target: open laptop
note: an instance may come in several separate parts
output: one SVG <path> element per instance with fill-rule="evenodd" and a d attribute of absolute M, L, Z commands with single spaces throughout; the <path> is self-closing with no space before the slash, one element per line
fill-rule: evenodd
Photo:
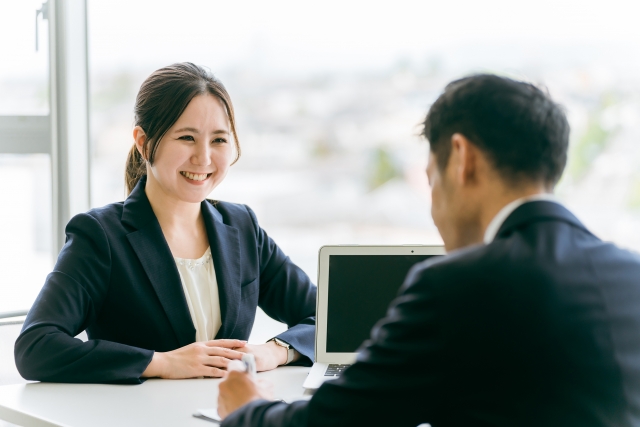
<path fill-rule="evenodd" d="M 444 246 L 406 246 L 325 246 L 320 249 L 319 255 L 315 353 L 315 362 L 302 387 L 309 389 L 317 389 L 325 380 L 334 379 L 345 369 L 356 360 L 356 351 L 363 342 L 370 337 L 371 329 L 378 320 L 384 317 L 391 302 L 396 296 L 408 272 L 412 266 L 431 257 L 445 255 Z"/>

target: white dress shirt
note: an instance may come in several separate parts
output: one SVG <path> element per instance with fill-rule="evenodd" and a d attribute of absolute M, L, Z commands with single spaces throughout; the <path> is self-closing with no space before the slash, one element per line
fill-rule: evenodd
<path fill-rule="evenodd" d="M 551 201 L 556 203 L 560 203 L 553 194 L 544 193 L 517 199 L 504 206 L 496 215 L 489 224 L 486 229 L 484 235 L 484 243 L 487 244 L 491 243 L 495 238 L 500 228 L 504 222 L 517 208 L 526 203 L 536 201 Z"/>
<path fill-rule="evenodd" d="M 202 342 L 214 339 L 221 326 L 221 315 L 217 282 L 210 248 L 208 248 L 203 256 L 195 260 L 174 257 L 181 280 L 189 310 L 196 332 L 196 342 Z"/>

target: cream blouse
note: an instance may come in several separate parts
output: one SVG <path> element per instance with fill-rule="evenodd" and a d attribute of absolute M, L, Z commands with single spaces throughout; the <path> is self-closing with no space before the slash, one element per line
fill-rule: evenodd
<path fill-rule="evenodd" d="M 203 256 L 195 260 L 174 257 L 181 280 L 189 310 L 196 332 L 196 341 L 201 342 L 214 339 L 221 326 L 221 315 L 217 281 L 209 247 Z"/>

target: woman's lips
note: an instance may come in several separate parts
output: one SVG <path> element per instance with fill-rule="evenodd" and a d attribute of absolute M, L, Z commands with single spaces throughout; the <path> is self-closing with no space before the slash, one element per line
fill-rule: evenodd
<path fill-rule="evenodd" d="M 197 173 L 193 173 L 185 171 L 181 171 L 180 174 L 187 179 L 187 181 L 191 183 L 196 184 L 204 183 L 212 174 L 210 173 L 199 174 Z"/>

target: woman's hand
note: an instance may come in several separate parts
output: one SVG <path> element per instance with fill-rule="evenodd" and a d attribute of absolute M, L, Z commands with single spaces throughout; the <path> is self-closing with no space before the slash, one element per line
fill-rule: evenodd
<path fill-rule="evenodd" d="M 255 357 L 257 371 L 265 371 L 274 369 L 280 365 L 286 363 L 287 357 L 287 349 L 274 343 L 276 342 L 271 341 L 264 344 L 247 344 L 240 348 L 235 348 L 238 352 L 247 353 L 252 353 Z"/>
<path fill-rule="evenodd" d="M 256 367 L 257 371 L 266 371 L 274 369 L 279 366 L 285 364 L 287 360 L 288 352 L 286 348 L 278 345 L 273 341 L 270 341 L 264 344 L 247 344 L 240 348 L 235 348 L 236 351 L 244 353 L 250 353 L 254 355 L 256 360 Z M 297 360 L 295 356 L 293 360 Z"/>
<path fill-rule="evenodd" d="M 222 377 L 226 375 L 226 368 L 230 360 L 242 358 L 242 350 L 247 345 L 245 341 L 230 339 L 222 339 L 203 342 L 196 342 L 169 352 L 156 352 L 151 362 L 143 373 L 141 377 L 156 377 L 174 379 L 201 377 Z"/>

